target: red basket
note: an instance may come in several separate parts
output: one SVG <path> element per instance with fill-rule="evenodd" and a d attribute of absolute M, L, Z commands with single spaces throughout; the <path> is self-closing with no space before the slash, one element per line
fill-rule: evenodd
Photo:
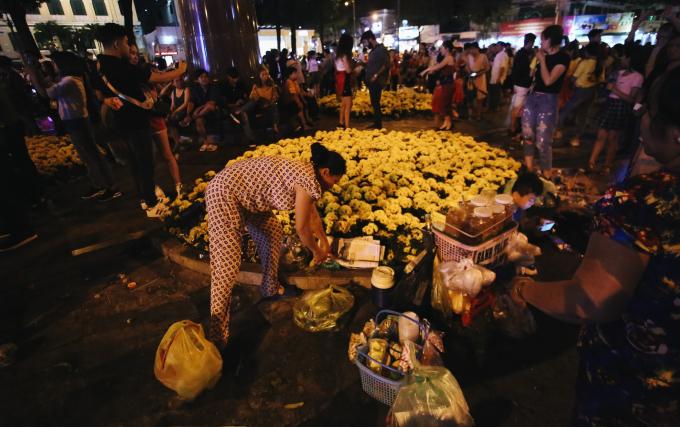
<path fill-rule="evenodd" d="M 510 228 L 491 239 L 478 245 L 470 246 L 460 242 L 440 231 L 433 229 L 436 247 L 439 258 L 442 262 L 453 261 L 460 261 L 464 259 L 471 259 L 475 264 L 490 267 L 496 266 L 502 264 L 506 259 L 504 251 L 513 235 L 517 232 L 518 224 L 512 221 Z"/>

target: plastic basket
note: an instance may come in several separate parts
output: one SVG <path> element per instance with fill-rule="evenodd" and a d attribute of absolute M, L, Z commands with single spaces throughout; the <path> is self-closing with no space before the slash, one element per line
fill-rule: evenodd
<path fill-rule="evenodd" d="M 437 230 L 433 230 L 438 257 L 442 262 L 453 261 L 460 261 L 464 259 L 471 259 L 475 264 L 490 267 L 496 266 L 502 264 L 506 259 L 504 251 L 513 235 L 517 232 L 518 224 L 512 221 L 511 227 L 497 236 L 479 245 L 470 246 L 460 242 L 444 233 Z"/>
<path fill-rule="evenodd" d="M 382 403 L 391 407 L 401 387 L 405 384 L 407 380 L 404 373 L 384 364 L 380 361 L 368 356 L 368 346 L 365 345 L 358 348 L 357 356 L 355 363 L 359 370 L 363 390 L 370 396 Z M 428 336 L 430 328 L 429 322 L 424 319 L 420 322 L 408 316 L 405 316 L 401 313 L 390 310 L 381 310 L 376 316 L 375 320 L 377 326 L 385 318 L 392 316 L 397 318 L 403 317 L 413 322 L 418 324 L 420 331 L 420 342 L 416 344 L 417 352 L 416 356 L 418 360 L 422 355 L 422 350 Z M 365 365 L 368 360 L 380 364 L 383 370 L 400 375 L 402 378 L 395 380 L 385 377 L 373 371 Z"/>

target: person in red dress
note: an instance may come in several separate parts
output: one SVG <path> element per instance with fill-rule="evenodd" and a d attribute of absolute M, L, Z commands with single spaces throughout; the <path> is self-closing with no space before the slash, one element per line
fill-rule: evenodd
<path fill-rule="evenodd" d="M 454 84 L 453 77 L 456 70 L 455 59 L 453 53 L 453 44 L 450 40 L 446 40 L 440 48 L 440 53 L 443 57 L 441 61 L 426 69 L 420 74 L 424 76 L 431 73 L 439 72 L 433 96 L 432 105 L 432 110 L 435 115 L 435 126 L 439 126 L 439 130 L 448 130 L 452 129 L 452 105 L 454 90 Z M 439 125 L 441 118 L 443 118 L 443 124 Z"/>

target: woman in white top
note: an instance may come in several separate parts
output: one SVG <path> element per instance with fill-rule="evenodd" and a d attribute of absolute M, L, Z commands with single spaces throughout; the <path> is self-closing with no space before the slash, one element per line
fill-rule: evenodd
<path fill-rule="evenodd" d="M 340 99 L 339 120 L 338 128 L 348 128 L 349 124 L 352 105 L 352 88 L 351 84 L 352 62 L 352 49 L 354 43 L 352 37 L 346 33 L 340 37 L 335 65 L 336 96 Z"/>
<path fill-rule="evenodd" d="M 319 67 L 319 63 L 317 59 L 317 55 L 315 51 L 309 51 L 307 59 L 308 83 L 308 87 L 313 93 L 315 98 L 318 100 L 320 92 L 320 82 Z"/>

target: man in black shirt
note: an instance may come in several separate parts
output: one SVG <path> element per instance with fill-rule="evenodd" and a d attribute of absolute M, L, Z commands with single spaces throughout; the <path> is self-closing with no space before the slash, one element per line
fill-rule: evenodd
<path fill-rule="evenodd" d="M 361 37 L 361 43 L 367 45 L 371 49 L 365 69 L 365 74 L 366 81 L 369 91 L 371 102 L 374 112 L 374 124 L 370 127 L 379 129 L 382 128 L 381 97 L 382 90 L 386 83 L 389 71 L 390 59 L 388 51 L 382 43 L 378 43 L 375 36 L 372 31 L 368 30 Z"/>
<path fill-rule="evenodd" d="M 106 106 L 112 110 L 117 129 L 122 133 L 129 151 L 131 168 L 138 192 L 142 200 L 142 206 L 150 217 L 158 217 L 160 213 L 155 192 L 153 165 L 152 136 L 149 121 L 153 100 L 145 94 L 142 85 L 169 82 L 182 75 L 186 70 L 186 64 L 182 61 L 175 70 L 163 73 L 154 72 L 149 68 L 133 66 L 128 60 L 129 50 L 128 40 L 124 27 L 117 24 L 109 23 L 99 28 L 97 38 L 104 46 L 104 53 L 98 57 L 99 81 L 96 85 L 103 94 Z"/>
<path fill-rule="evenodd" d="M 223 87 L 223 94 L 226 108 L 232 113 L 236 111 L 248 100 L 250 90 L 239 75 L 238 70 L 234 67 L 232 67 L 227 70 L 226 83 Z"/>
<path fill-rule="evenodd" d="M 531 85 L 531 74 L 530 65 L 534 55 L 534 45 L 536 37 L 533 33 L 529 33 L 524 36 L 524 46 L 515 55 L 512 70 L 512 80 L 514 84 L 514 93 L 512 103 L 510 133 L 513 136 L 519 133 L 518 122 L 521 116 L 525 101 Z"/>

